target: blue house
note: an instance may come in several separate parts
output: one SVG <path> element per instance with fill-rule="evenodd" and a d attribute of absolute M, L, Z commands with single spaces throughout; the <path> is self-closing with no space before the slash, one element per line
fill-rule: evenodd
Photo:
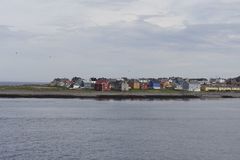
<path fill-rule="evenodd" d="M 149 88 L 152 89 L 160 89 L 161 87 L 160 86 L 160 82 L 156 80 L 150 80 L 149 83 Z"/>

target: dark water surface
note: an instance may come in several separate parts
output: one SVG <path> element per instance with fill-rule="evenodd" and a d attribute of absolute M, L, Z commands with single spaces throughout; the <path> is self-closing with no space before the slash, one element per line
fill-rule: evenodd
<path fill-rule="evenodd" d="M 0 99 L 0 160 L 36 160 L 40 159 L 45 160 L 66 159 L 99 160 L 240 160 L 240 99 L 210 100 L 170 101 L 106 101 L 84 100 L 46 99 Z"/>

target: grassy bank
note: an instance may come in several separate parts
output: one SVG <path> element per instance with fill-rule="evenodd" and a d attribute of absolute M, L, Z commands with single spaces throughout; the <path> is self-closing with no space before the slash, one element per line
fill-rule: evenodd
<path fill-rule="evenodd" d="M 50 87 L 46 85 L 27 85 L 23 86 L 0 86 L 0 97 L 5 98 L 86 98 L 109 99 L 164 99 L 169 98 L 167 99 L 186 98 L 240 98 L 240 93 L 228 92 L 189 92 L 185 91 L 167 90 L 131 90 L 127 92 L 114 91 L 104 92 L 86 89 L 80 89 L 76 90 L 59 87 Z"/>
<path fill-rule="evenodd" d="M 149 90 L 131 90 L 127 92 L 134 93 L 140 93 L 138 92 L 145 93 L 170 93 L 168 94 L 173 93 L 180 93 L 184 91 L 180 91 L 167 89 L 156 90 L 152 89 L 147 89 Z M 186 92 L 185 90 L 184 92 Z"/>
<path fill-rule="evenodd" d="M 36 85 L 32 86 L 34 85 L 25 85 L 23 86 L 0 86 L 0 91 L 11 91 L 15 90 L 22 91 L 65 91 L 68 89 L 61 87 L 53 87 Z"/>
<path fill-rule="evenodd" d="M 0 86 L 0 91 L 6 91 L 10 90 L 21 91 L 60 91 L 77 92 L 84 92 L 88 93 L 97 92 L 97 91 L 89 89 L 69 89 L 62 87 L 52 87 L 45 85 L 25 85 L 23 86 Z M 113 91 L 105 92 L 106 93 L 170 93 L 180 93 L 183 91 L 169 90 L 157 90 L 150 89 L 146 90 L 130 90 L 126 92 L 117 91 Z"/>

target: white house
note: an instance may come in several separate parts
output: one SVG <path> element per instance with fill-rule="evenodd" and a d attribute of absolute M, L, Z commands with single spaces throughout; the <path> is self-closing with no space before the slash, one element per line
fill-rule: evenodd
<path fill-rule="evenodd" d="M 201 84 L 197 82 L 190 82 L 188 83 L 189 87 L 188 85 L 188 91 L 196 92 L 200 92 L 201 90 Z"/>

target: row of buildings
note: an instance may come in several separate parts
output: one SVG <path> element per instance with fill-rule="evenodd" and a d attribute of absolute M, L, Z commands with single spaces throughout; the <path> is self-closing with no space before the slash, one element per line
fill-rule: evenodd
<path fill-rule="evenodd" d="M 58 86 L 67 88 L 72 89 L 90 89 L 98 91 L 118 91 L 141 90 L 148 90 L 150 89 L 155 90 L 168 89 L 184 91 L 198 92 L 203 91 L 209 92 L 212 91 L 240 91 L 240 79 L 228 79 L 218 78 L 210 79 L 202 78 L 190 79 L 178 77 L 162 78 L 151 78 L 129 79 L 125 77 L 120 79 L 104 78 L 91 78 L 88 80 L 78 77 L 73 77 L 71 80 L 66 78 L 57 78 L 53 80 L 50 84 L 50 86 Z"/>

